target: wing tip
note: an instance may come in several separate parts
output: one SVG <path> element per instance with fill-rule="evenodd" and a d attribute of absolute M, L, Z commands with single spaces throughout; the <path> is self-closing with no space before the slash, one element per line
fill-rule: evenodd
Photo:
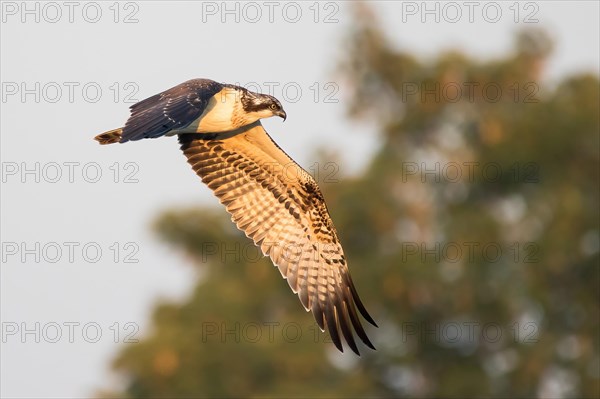
<path fill-rule="evenodd" d="M 346 276 L 346 282 L 350 289 L 352 298 L 362 316 L 372 325 L 378 328 L 379 327 L 366 309 L 360 298 L 352 280 L 348 273 Z"/>

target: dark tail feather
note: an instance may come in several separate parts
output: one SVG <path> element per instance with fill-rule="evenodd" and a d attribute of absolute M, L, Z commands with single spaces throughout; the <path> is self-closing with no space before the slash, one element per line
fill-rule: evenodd
<path fill-rule="evenodd" d="M 93 139 L 97 140 L 101 145 L 103 145 L 115 143 L 121 142 L 120 141 L 122 134 L 122 128 L 117 128 L 119 129 L 114 129 L 103 133 L 98 135 Z"/>

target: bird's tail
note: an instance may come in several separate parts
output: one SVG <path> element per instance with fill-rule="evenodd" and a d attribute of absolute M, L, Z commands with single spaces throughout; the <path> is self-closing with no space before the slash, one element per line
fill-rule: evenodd
<path fill-rule="evenodd" d="M 122 134 L 123 129 L 122 128 L 118 128 L 103 133 L 96 136 L 95 137 L 94 139 L 98 141 L 101 145 L 116 143 L 120 142 L 120 141 Z"/>

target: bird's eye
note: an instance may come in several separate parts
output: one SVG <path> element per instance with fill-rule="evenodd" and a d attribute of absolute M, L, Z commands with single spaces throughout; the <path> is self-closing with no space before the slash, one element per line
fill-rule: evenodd
<path fill-rule="evenodd" d="M 276 104 L 271 104 L 270 107 L 271 110 L 277 110 L 277 108 L 278 108 Z"/>

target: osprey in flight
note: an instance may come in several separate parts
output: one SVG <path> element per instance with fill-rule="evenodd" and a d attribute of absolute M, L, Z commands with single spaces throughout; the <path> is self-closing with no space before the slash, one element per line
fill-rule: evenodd
<path fill-rule="evenodd" d="M 326 326 L 336 347 L 343 352 L 339 331 L 352 350 L 359 355 L 352 329 L 369 348 L 375 349 L 363 329 L 356 308 L 370 324 L 376 325 L 360 300 L 351 278 L 343 251 L 320 189 L 314 179 L 291 159 L 271 138 L 260 123 L 260 119 L 277 115 L 285 120 L 286 114 L 280 102 L 272 96 L 252 92 L 242 87 L 219 83 L 206 79 L 193 79 L 130 106 L 131 114 L 124 127 L 106 132 L 95 137 L 100 144 L 120 143 L 164 136 L 178 135 L 182 150 L 194 170 L 214 193 L 232 216 L 232 220 L 275 264 L 307 311 L 311 310 L 322 332 Z"/>

